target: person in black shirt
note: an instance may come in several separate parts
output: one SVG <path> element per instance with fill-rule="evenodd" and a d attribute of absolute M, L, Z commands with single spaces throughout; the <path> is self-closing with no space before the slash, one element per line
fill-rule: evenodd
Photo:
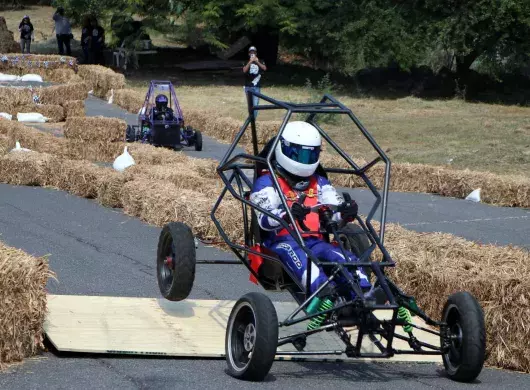
<path fill-rule="evenodd" d="M 263 74 L 267 69 L 266 64 L 257 57 L 257 51 L 256 47 L 252 46 L 249 49 L 249 60 L 247 64 L 243 67 L 243 71 L 245 74 L 245 96 L 248 91 L 258 92 L 259 94 L 261 87 L 261 79 Z M 253 106 L 258 105 L 260 99 L 253 95 Z M 258 117 L 257 116 L 257 111 L 254 111 L 254 118 Z"/>
<path fill-rule="evenodd" d="M 20 44 L 22 54 L 26 51 L 26 53 L 30 53 L 30 49 L 31 41 L 34 40 L 33 35 L 34 28 L 30 20 L 29 16 L 25 15 L 19 25 L 20 37 Z"/>
<path fill-rule="evenodd" d="M 90 54 L 92 34 L 92 28 L 91 21 L 89 16 L 85 16 L 83 20 L 81 39 L 81 45 L 83 52 L 83 64 L 90 64 L 92 61 Z"/>
<path fill-rule="evenodd" d="M 92 18 L 91 23 L 92 34 L 91 35 L 91 49 L 93 57 L 93 63 L 95 64 L 104 65 L 104 57 L 103 52 L 105 41 L 105 32 L 103 28 L 98 23 L 97 18 Z"/>

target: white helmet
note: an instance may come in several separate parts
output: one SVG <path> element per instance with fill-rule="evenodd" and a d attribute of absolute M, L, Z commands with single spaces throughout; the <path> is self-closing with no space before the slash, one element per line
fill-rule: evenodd
<path fill-rule="evenodd" d="M 289 123 L 285 126 L 275 150 L 275 154 L 276 160 L 282 168 L 292 175 L 300 177 L 308 177 L 314 174 L 319 164 L 319 158 L 321 147 L 321 136 L 317 129 L 309 123 L 302 121 L 294 121 Z"/>

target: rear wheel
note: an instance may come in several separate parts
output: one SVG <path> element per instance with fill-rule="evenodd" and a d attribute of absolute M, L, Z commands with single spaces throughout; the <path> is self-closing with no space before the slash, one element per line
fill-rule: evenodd
<path fill-rule="evenodd" d="M 252 381 L 262 381 L 270 371 L 276 354 L 278 339 L 278 322 L 276 310 L 270 299 L 262 293 L 249 293 L 238 300 L 232 310 L 228 322 L 225 341 L 225 350 L 228 367 L 228 373 L 235 378 Z"/>
<path fill-rule="evenodd" d="M 202 134 L 200 131 L 196 130 L 195 133 L 195 143 L 194 143 L 196 152 L 197 151 L 202 151 L 203 142 L 202 139 Z"/>
<path fill-rule="evenodd" d="M 441 335 L 441 345 L 449 347 L 447 352 L 442 355 L 444 365 L 447 375 L 453 380 L 461 382 L 471 382 L 477 378 L 481 371 L 485 360 L 486 336 L 483 310 L 475 298 L 470 294 L 466 292 L 459 292 L 450 296 L 447 301 L 443 310 L 442 317 L 442 322 L 446 323 L 448 328 L 447 335 Z"/>
<path fill-rule="evenodd" d="M 172 222 L 164 226 L 159 238 L 157 254 L 157 276 L 159 288 L 163 296 L 170 301 L 179 301 L 187 298 L 190 293 L 194 283 L 196 260 L 195 242 L 193 234 L 187 225 L 177 222 Z"/>

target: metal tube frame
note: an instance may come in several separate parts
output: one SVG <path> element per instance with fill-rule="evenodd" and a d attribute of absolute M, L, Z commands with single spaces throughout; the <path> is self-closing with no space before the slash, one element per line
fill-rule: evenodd
<path fill-rule="evenodd" d="M 211 212 L 211 218 L 224 241 L 260 284 L 264 285 L 264 281 L 250 266 L 248 254 L 254 254 L 281 264 L 278 258 L 256 251 L 251 248 L 255 244 L 247 213 L 256 210 L 277 221 L 291 236 L 304 252 L 312 263 L 321 267 L 333 267 L 332 273 L 324 284 L 312 294 L 310 289 L 311 277 L 311 266 L 307 267 L 307 282 L 305 286 L 300 285 L 285 267 L 281 267 L 298 285 L 304 299 L 294 296 L 300 305 L 285 320 L 279 323 L 280 327 L 293 325 L 327 313 L 332 315 L 342 308 L 350 306 L 357 310 L 360 320 L 357 341 L 352 345 L 341 324 L 337 322 L 325 325 L 317 330 L 310 330 L 279 339 L 280 346 L 297 337 L 303 337 L 334 328 L 346 345 L 345 351 L 277 352 L 281 355 L 344 354 L 353 357 L 387 358 L 396 354 L 412 354 L 427 355 L 444 353 L 443 349 L 424 343 L 418 342 L 422 349 L 396 350 L 392 345 L 394 337 L 407 341 L 412 347 L 413 336 L 402 336 L 395 333 L 396 326 L 406 325 L 397 319 L 398 307 L 403 306 L 422 319 L 429 325 L 439 327 L 440 333 L 415 326 L 413 327 L 439 335 L 444 333 L 445 324 L 431 319 L 412 302 L 412 297 L 406 295 L 384 274 L 384 267 L 396 266 L 384 245 L 384 237 L 386 221 L 391 161 L 351 110 L 329 95 L 324 95 L 319 103 L 310 103 L 298 104 L 283 102 L 254 91 L 247 91 L 248 116 L 216 169 L 225 185 Z M 341 157 L 348 162 L 349 168 L 324 168 L 325 172 L 333 173 L 354 174 L 362 179 L 375 197 L 375 201 L 364 222 L 359 216 L 355 219 L 366 233 L 371 245 L 356 263 L 320 262 L 307 247 L 280 187 L 272 162 L 273 154 L 282 133 L 293 113 L 309 113 L 306 121 L 316 127 L 320 134 Z M 339 275 L 346 279 L 355 292 L 361 291 L 358 278 L 352 277 L 347 270 L 352 269 L 354 274 L 359 267 L 370 267 L 376 276 L 376 283 L 382 287 L 389 303 L 385 305 L 375 305 L 366 301 L 363 294 L 358 294 L 354 300 L 342 303 L 329 310 L 295 318 L 321 290 Z M 336 144 L 316 122 L 315 117 L 321 113 L 334 113 L 348 116 L 379 155 L 375 160 L 360 167 Z M 252 182 L 243 170 L 253 168 L 255 179 L 257 176 L 256 162 L 266 166 L 288 216 L 289 223 L 259 206 L 251 203 L 247 198 L 252 186 Z M 244 246 L 231 241 L 215 215 L 227 192 L 242 203 L 243 219 L 245 235 Z M 259 157 L 258 141 L 254 111 L 279 109 L 287 111 L 266 157 Z M 366 175 L 366 171 L 382 160 L 385 164 L 384 181 L 382 195 Z M 367 318 L 375 310 L 393 310 L 392 321 L 381 321 L 376 330 L 367 326 Z M 250 125 L 253 155 L 245 153 L 233 154 L 236 147 Z M 362 340 L 366 334 L 381 353 L 361 353 Z M 381 204 L 381 226 L 378 234 L 370 221 Z M 369 257 L 377 246 L 383 255 L 382 261 L 370 261 Z M 252 99 L 253 95 L 270 104 L 253 106 Z M 380 334 L 386 341 L 386 346 L 374 337 Z"/>

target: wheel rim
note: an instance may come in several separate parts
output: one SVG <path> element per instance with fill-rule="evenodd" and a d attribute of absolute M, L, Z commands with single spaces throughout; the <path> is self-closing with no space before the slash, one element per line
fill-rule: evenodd
<path fill-rule="evenodd" d="M 455 305 L 452 305 L 447 308 L 446 314 L 444 319 L 448 327 L 449 346 L 449 350 L 444 356 L 447 363 L 450 367 L 452 371 L 456 371 L 462 362 L 462 348 L 463 332 L 461 324 L 461 315 L 458 309 Z"/>
<path fill-rule="evenodd" d="M 164 292 L 167 293 L 171 287 L 173 281 L 175 270 L 175 250 L 173 240 L 170 234 L 167 234 L 164 238 L 163 245 L 163 249 L 161 254 L 158 260 L 159 266 L 159 277 L 161 281 Z"/>
<path fill-rule="evenodd" d="M 234 370 L 240 372 L 245 370 L 248 366 L 251 360 L 254 351 L 257 335 L 255 314 L 253 309 L 250 304 L 246 302 L 241 302 L 236 308 L 229 324 L 228 343 L 228 356 L 230 364 Z"/>

